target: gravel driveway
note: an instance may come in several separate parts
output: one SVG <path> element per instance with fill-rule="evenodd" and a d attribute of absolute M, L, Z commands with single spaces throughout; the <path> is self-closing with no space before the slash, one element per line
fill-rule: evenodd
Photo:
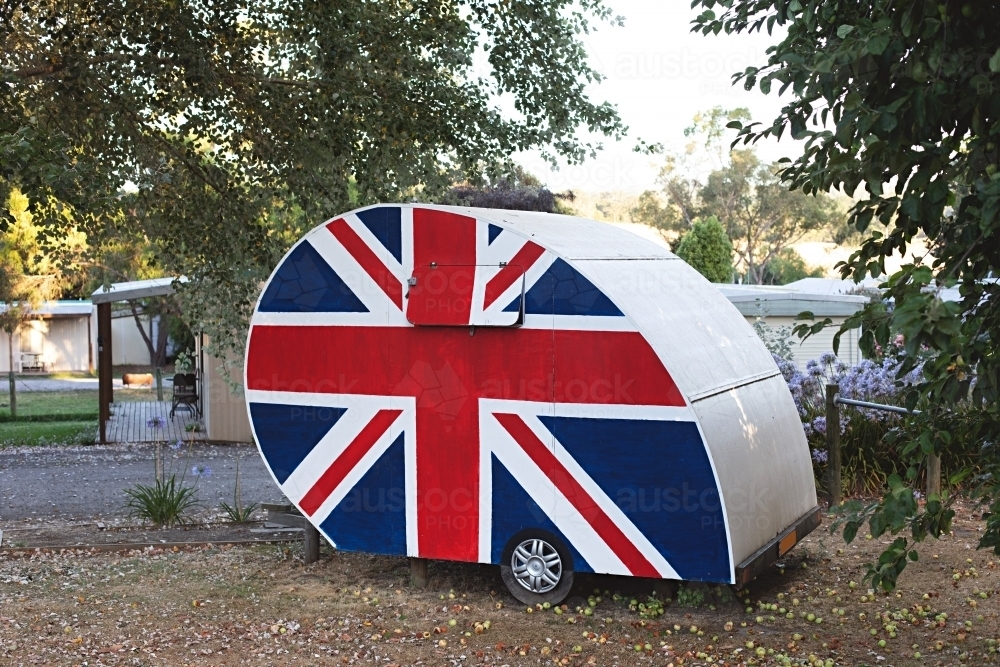
<path fill-rule="evenodd" d="M 152 483 L 154 475 L 154 446 L 150 444 L 72 447 L 66 446 L 19 448 L 0 450 L 0 529 L 12 522 L 29 520 L 65 520 L 123 519 L 127 513 L 122 507 L 127 499 L 123 490 L 137 483 Z M 243 445 L 212 446 L 195 444 L 188 460 L 186 450 L 174 451 L 164 447 L 168 473 L 172 469 L 180 475 L 186 467 L 188 484 L 197 481 L 197 495 L 205 511 L 216 511 L 223 500 L 232 504 L 236 475 L 236 464 L 239 457 L 243 502 L 277 502 L 284 497 L 266 469 L 255 446 Z M 194 464 L 211 468 L 211 476 L 192 477 L 191 468 Z"/>

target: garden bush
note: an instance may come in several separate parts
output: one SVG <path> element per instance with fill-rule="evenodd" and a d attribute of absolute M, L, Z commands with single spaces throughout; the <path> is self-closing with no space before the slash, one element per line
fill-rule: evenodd
<path fill-rule="evenodd" d="M 902 389 L 920 380 L 920 367 L 899 378 L 902 340 L 893 349 L 884 351 L 879 359 L 867 359 L 850 367 L 830 351 L 807 363 L 803 372 L 794 363 L 772 353 L 796 404 L 809 445 L 819 488 L 825 490 L 827 460 L 825 386 L 829 383 L 838 383 L 840 395 L 845 398 L 892 405 L 902 405 Z M 897 430 L 903 425 L 905 416 L 883 411 L 840 405 L 841 453 L 843 491 L 849 495 L 876 495 L 883 489 L 890 475 L 895 474 L 916 483 L 924 471 L 907 471 L 896 437 Z M 944 473 L 964 468 L 974 454 L 971 449 L 945 452 L 941 462 Z"/>

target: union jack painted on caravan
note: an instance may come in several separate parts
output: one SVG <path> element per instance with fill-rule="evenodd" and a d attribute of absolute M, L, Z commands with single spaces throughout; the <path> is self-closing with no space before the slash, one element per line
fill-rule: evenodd
<path fill-rule="evenodd" d="M 723 582 L 734 580 L 726 516 L 715 471 L 695 416 L 658 356 L 621 310 L 573 264 L 512 228 L 435 206 L 376 206 L 346 214 L 316 228 L 288 252 L 264 288 L 252 320 L 245 369 L 248 407 L 257 444 L 280 488 L 338 549 L 498 564 L 507 541 L 524 529 L 543 529 L 565 542 L 575 571 Z"/>

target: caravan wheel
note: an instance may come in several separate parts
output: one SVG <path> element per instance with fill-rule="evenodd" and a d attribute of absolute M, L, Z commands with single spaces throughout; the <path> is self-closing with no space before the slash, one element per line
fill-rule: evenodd
<path fill-rule="evenodd" d="M 543 603 L 558 604 L 564 600 L 572 587 L 573 579 L 572 560 L 564 544 L 556 537 L 543 531 L 522 531 L 508 542 L 501 561 L 501 575 L 508 589 L 517 600 L 530 605 Z"/>

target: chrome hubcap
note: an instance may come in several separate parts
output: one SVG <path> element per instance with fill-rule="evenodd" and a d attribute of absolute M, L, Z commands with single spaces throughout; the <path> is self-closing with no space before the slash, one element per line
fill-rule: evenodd
<path fill-rule="evenodd" d="M 518 583 L 527 590 L 539 594 L 549 592 L 558 585 L 562 574 L 562 564 L 558 553 L 553 546 L 541 539 L 530 539 L 523 542 L 515 548 L 511 560 L 511 569 Z"/>

